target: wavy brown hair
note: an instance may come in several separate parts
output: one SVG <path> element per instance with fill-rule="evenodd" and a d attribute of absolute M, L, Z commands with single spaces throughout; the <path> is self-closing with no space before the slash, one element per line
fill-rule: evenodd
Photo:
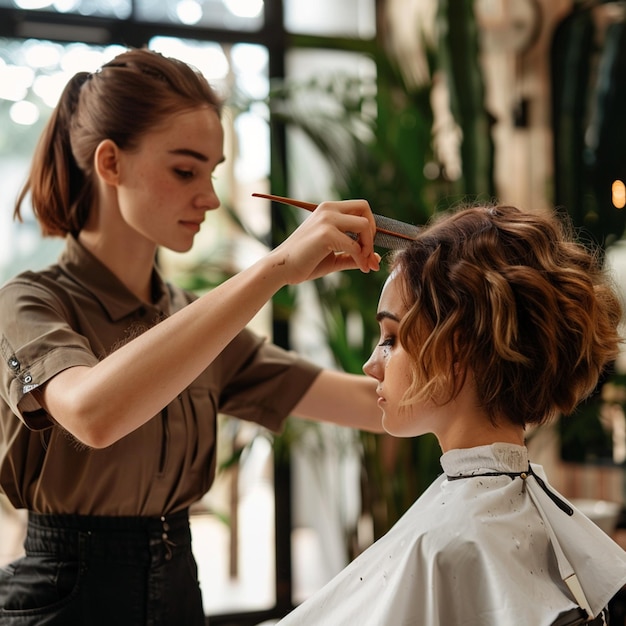
<path fill-rule="evenodd" d="M 122 149 L 133 149 L 145 133 L 162 125 L 174 114 L 206 105 L 220 113 L 221 101 L 201 73 L 183 62 L 146 49 L 131 49 L 120 54 L 95 73 L 79 72 L 67 84 L 38 142 L 26 182 L 17 199 L 14 217 L 21 220 L 21 206 L 29 191 L 33 208 L 44 235 L 55 236 L 76 235 L 83 228 L 93 204 L 93 166 L 95 151 L 101 141 L 111 139 Z"/>
<path fill-rule="evenodd" d="M 399 270 L 408 311 L 399 328 L 400 343 L 412 356 L 412 384 L 405 401 L 436 398 L 443 403 L 453 399 L 469 376 L 475 383 L 479 400 L 493 421 L 501 415 L 520 425 L 544 423 L 560 412 L 567 415 L 594 390 L 603 371 L 617 356 L 621 340 L 618 331 L 622 313 L 621 303 L 594 250 L 576 241 L 570 221 L 556 213 L 546 214 L 527 213 L 510 206 L 468 207 L 437 215 L 410 246 L 396 254 L 392 265 Z"/>

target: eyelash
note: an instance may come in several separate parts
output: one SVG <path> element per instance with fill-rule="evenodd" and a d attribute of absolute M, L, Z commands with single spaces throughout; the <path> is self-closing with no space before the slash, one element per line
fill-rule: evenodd
<path fill-rule="evenodd" d="M 379 347 L 393 347 L 395 344 L 395 340 L 396 340 L 395 336 L 391 336 L 386 338 L 379 344 Z"/>
<path fill-rule="evenodd" d="M 193 177 L 195 173 L 191 170 L 174 169 L 175 174 L 181 178 L 184 179 L 189 179 Z M 211 181 L 215 181 L 217 177 L 216 177 L 215 173 L 211 175 Z"/>
<path fill-rule="evenodd" d="M 184 179 L 192 178 L 193 174 L 194 173 L 190 170 L 174 169 L 175 173 L 180 177 Z"/>

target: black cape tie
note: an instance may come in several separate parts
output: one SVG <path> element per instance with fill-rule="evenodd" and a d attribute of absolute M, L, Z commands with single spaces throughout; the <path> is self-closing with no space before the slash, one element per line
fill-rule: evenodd
<path fill-rule="evenodd" d="M 488 476 L 500 476 L 502 475 L 510 477 L 511 479 L 520 478 L 524 481 L 530 476 L 534 477 L 537 483 L 551 500 L 564 512 L 571 516 L 573 515 L 574 511 L 570 505 L 560 498 L 547 487 L 545 483 L 532 469 L 529 464 L 528 470 L 523 472 L 488 472 L 476 474 L 452 476 L 446 475 L 447 479 L 450 481 L 465 479 Z"/>

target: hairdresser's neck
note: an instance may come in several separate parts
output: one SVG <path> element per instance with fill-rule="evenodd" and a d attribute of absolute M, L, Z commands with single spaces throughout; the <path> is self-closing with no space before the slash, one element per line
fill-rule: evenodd
<path fill-rule="evenodd" d="M 81 244 L 113 273 L 132 293 L 145 302 L 151 302 L 151 281 L 156 250 L 156 246 L 143 240 L 131 242 L 120 233 L 96 229 L 86 226 L 79 234 L 78 238 Z"/>

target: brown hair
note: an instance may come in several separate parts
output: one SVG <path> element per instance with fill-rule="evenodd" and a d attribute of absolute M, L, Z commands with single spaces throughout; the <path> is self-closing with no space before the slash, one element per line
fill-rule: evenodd
<path fill-rule="evenodd" d="M 103 139 L 110 139 L 123 149 L 133 149 L 142 135 L 163 123 L 171 115 L 184 110 L 207 105 L 220 113 L 221 102 L 204 77 L 196 70 L 180 61 L 146 49 L 131 49 L 119 55 L 93 74 L 80 72 L 69 81 L 41 136 L 35 151 L 28 178 L 16 202 L 14 217 L 21 220 L 21 205 L 29 191 L 32 205 L 44 235 L 63 236 L 70 233 L 75 235 L 83 228 L 93 201 L 93 161 L 96 148 Z"/>
<path fill-rule="evenodd" d="M 437 217 L 418 236 L 414 244 L 398 252 L 393 267 L 399 268 L 408 308 L 399 330 L 400 343 L 412 356 L 413 381 L 406 400 L 436 398 L 444 403 L 454 398 L 469 375 L 473 378 L 480 401 L 492 420 L 501 415 L 520 425 L 544 423 L 559 412 L 568 414 L 593 391 L 603 370 L 617 355 L 621 341 L 618 331 L 622 313 L 620 300 L 600 264 L 598 253 L 575 241 L 569 220 L 554 214 L 527 213 L 509 206 L 463 208 Z"/>

